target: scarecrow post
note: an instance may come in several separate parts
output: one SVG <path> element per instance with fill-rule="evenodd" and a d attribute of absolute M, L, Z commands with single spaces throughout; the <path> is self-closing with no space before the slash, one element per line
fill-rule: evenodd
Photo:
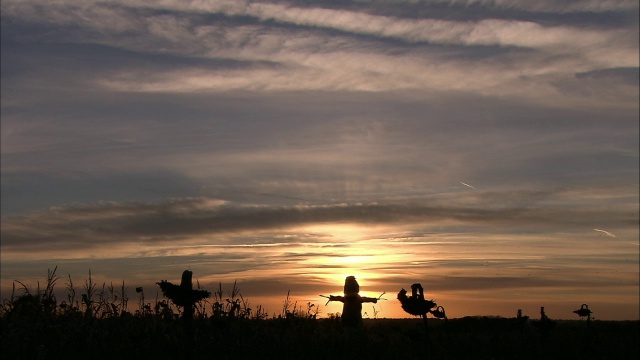
<path fill-rule="evenodd" d="M 578 314 L 581 318 L 583 317 L 587 317 L 587 326 L 590 326 L 590 323 L 592 311 L 589 308 L 587 304 L 582 304 L 580 309 L 573 311 L 574 313 Z"/>
<path fill-rule="evenodd" d="M 180 285 L 175 285 L 165 280 L 163 280 L 157 283 L 160 287 L 164 295 L 172 301 L 175 305 L 183 307 L 183 312 L 182 317 L 186 335 L 182 345 L 183 349 L 182 358 L 189 360 L 195 358 L 193 346 L 194 344 L 194 331 L 192 322 L 194 313 L 194 305 L 199 301 L 210 296 L 210 292 L 205 290 L 193 289 L 192 278 L 192 272 L 186 269 L 182 275 L 181 281 Z"/>
<path fill-rule="evenodd" d="M 428 353 L 431 347 L 430 344 L 430 340 L 428 324 L 428 313 L 432 313 L 437 317 L 446 317 L 443 307 L 439 307 L 433 310 L 437 305 L 433 300 L 425 300 L 422 285 L 417 283 L 411 286 L 412 294 L 409 298 L 407 292 L 404 288 L 399 292 L 397 297 L 401 304 L 402 309 L 409 314 L 422 317 L 425 331 L 425 345 Z"/>

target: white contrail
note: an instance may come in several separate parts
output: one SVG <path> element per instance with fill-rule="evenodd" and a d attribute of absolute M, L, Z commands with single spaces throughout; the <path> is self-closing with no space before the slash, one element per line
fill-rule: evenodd
<path fill-rule="evenodd" d="M 470 188 L 475 189 L 476 189 L 476 188 L 470 185 L 463 182 L 459 182 L 462 184 Z"/>
<path fill-rule="evenodd" d="M 616 238 L 615 237 L 617 236 L 612 233 L 604 230 L 594 228 L 593 230 L 604 233 L 605 234 L 608 236 Z"/>

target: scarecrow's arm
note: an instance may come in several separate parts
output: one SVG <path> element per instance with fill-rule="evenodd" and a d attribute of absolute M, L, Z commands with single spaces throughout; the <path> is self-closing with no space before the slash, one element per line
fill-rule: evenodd
<path fill-rule="evenodd" d="M 339 301 L 344 303 L 344 297 L 342 296 L 337 296 L 331 295 L 327 296 L 323 295 L 319 295 L 322 297 L 328 298 L 328 300 L 326 304 L 325 303 L 325 307 L 329 302 L 334 301 Z"/>

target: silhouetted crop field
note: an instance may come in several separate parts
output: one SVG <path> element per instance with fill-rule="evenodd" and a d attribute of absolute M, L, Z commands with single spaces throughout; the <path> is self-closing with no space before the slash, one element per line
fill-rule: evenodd
<path fill-rule="evenodd" d="M 428 340 L 421 319 L 387 319 L 365 320 L 361 329 L 343 328 L 337 319 L 282 318 L 261 320 L 251 319 L 194 319 L 190 330 L 179 320 L 168 320 L 153 316 L 122 316 L 117 318 L 87 319 L 80 315 L 47 319 L 33 315 L 3 316 L 2 321 L 2 359 L 112 359 L 117 358 L 196 359 L 325 359 L 329 358 L 378 359 L 595 359 L 638 359 L 638 321 L 594 321 L 588 329 L 584 321 L 559 321 L 554 328 L 545 333 L 536 328 L 535 321 L 518 325 L 512 319 L 496 318 L 467 318 L 444 320 L 430 320 Z"/>
<path fill-rule="evenodd" d="M 135 289 L 140 298 L 138 309 L 132 312 L 126 311 L 128 299 L 113 286 L 98 288 L 89 278 L 76 296 L 74 284 L 67 283 L 69 294 L 67 301 L 58 301 L 53 294 L 55 271 L 49 273 L 46 287 L 32 292 L 25 288 L 20 296 L 13 295 L 3 301 L 0 319 L 1 337 L 1 354 L 4 359 L 302 359 L 635 359 L 640 355 L 640 321 L 532 320 L 525 318 L 467 317 L 452 319 L 428 319 L 426 325 L 422 318 L 400 319 L 365 319 L 359 327 L 345 327 L 337 315 L 316 319 L 313 303 L 301 309 L 287 297 L 283 302 L 282 313 L 270 316 L 243 306 L 244 300 L 235 287 L 225 294 L 220 287 L 208 301 L 195 303 L 193 317 L 187 318 L 181 310 L 165 300 L 146 304 L 142 287 Z"/>

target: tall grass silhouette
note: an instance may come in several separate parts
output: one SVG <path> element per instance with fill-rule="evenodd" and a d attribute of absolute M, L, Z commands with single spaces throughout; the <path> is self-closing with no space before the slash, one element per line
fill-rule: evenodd
<path fill-rule="evenodd" d="M 242 296 L 237 282 L 228 291 L 220 284 L 212 293 L 192 282 L 192 290 L 201 296 L 187 298 L 194 303 L 191 321 L 184 322 L 184 304 L 169 292 L 166 299 L 163 295 L 149 296 L 151 289 L 161 290 L 158 285 L 129 287 L 123 282 L 116 284 L 98 282 L 90 272 L 80 286 L 68 276 L 64 285 L 55 268 L 48 271 L 44 281 L 33 288 L 21 282 L 14 281 L 9 298 L 3 299 L 0 309 L 0 356 L 5 359 L 95 359 L 132 358 L 185 359 L 247 359 L 251 358 L 306 359 L 345 358 L 362 359 L 415 358 L 444 359 L 476 358 L 515 359 L 636 359 L 639 355 L 639 321 L 609 321 L 591 320 L 590 326 L 579 320 L 553 320 L 555 327 L 548 329 L 536 325 L 551 319 L 529 320 L 524 316 L 517 318 L 475 316 L 447 319 L 443 308 L 433 306 L 428 330 L 419 318 L 395 319 L 365 319 L 356 331 L 342 324 L 341 314 L 330 314 L 325 318 L 318 318 L 319 306 L 307 301 L 300 306 L 290 290 L 285 294 L 280 313 L 269 315 L 258 305 L 254 307 Z M 431 347 L 424 347 L 427 330 Z M 445 316 L 441 319 L 436 315 L 440 311 Z M 61 294 L 55 290 L 63 286 Z"/>

